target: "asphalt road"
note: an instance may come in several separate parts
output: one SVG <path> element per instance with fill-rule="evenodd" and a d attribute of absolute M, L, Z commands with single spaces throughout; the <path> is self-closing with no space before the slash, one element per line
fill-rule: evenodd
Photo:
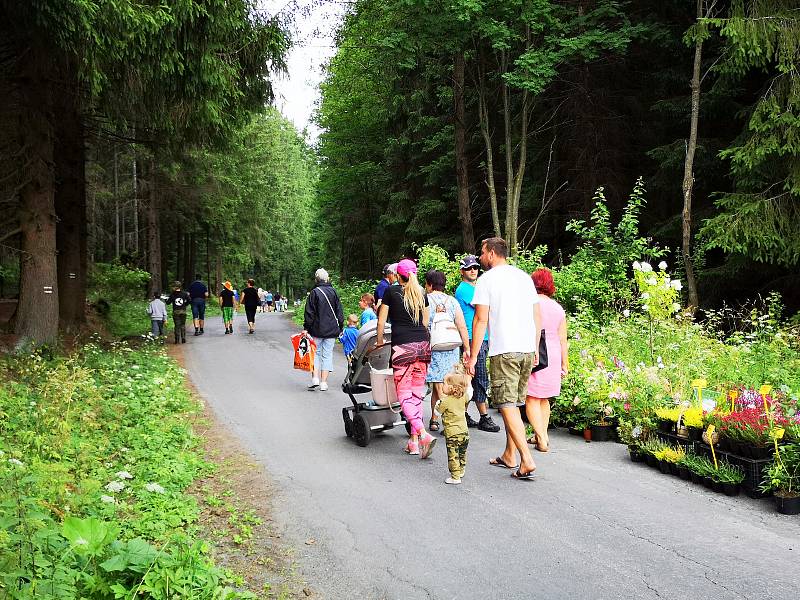
<path fill-rule="evenodd" d="M 286 314 L 258 314 L 256 335 L 247 335 L 242 315 L 236 316 L 236 335 L 225 337 L 220 319 L 208 320 L 204 337 L 190 337 L 185 353 L 191 379 L 217 415 L 265 467 L 280 490 L 274 508 L 280 526 L 298 550 L 296 557 L 303 576 L 320 596 L 333 599 L 500 598 L 564 599 L 703 598 L 797 599 L 800 595 L 800 518 L 778 515 L 769 499 L 729 498 L 629 461 L 625 446 L 612 443 L 591 443 L 555 430 L 551 436 L 551 453 L 534 452 L 539 476 L 530 482 L 512 480 L 509 471 L 488 465 L 488 460 L 501 452 L 505 436 L 472 430 L 466 475 L 462 486 L 445 486 L 446 458 L 443 438 L 427 462 L 402 453 L 406 433 L 400 428 L 381 434 L 363 449 L 345 436 L 340 411 L 350 400 L 339 389 L 345 362 L 338 345 L 329 392 L 307 392 L 308 374 L 293 370 L 289 337 L 297 331 Z"/>

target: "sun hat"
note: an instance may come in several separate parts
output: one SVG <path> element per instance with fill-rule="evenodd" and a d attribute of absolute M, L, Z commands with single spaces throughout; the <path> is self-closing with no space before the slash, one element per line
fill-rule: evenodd
<path fill-rule="evenodd" d="M 480 265 L 475 255 L 469 254 L 462 258 L 460 262 L 460 269 L 465 270 L 475 266 L 480 267 Z"/>
<path fill-rule="evenodd" d="M 396 266 L 396 270 L 397 274 L 407 278 L 412 274 L 417 275 L 417 267 L 416 263 L 412 260 L 408 259 L 402 259 Z"/>
<path fill-rule="evenodd" d="M 400 263 L 392 263 L 388 265 L 387 264 L 386 271 L 388 275 L 388 273 L 397 274 L 398 272 L 398 264 Z"/>
<path fill-rule="evenodd" d="M 225 281 L 224 283 L 224 287 L 229 290 L 232 290 L 232 285 L 230 281 Z"/>

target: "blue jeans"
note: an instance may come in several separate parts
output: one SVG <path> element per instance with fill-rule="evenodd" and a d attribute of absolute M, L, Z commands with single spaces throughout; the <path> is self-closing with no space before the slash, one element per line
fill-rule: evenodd
<path fill-rule="evenodd" d="M 475 368 L 475 375 L 472 382 L 473 386 L 473 401 L 477 404 L 482 404 L 487 402 L 487 393 L 489 385 L 489 376 L 487 366 L 488 340 L 484 340 L 480 347 Z"/>
<path fill-rule="evenodd" d="M 151 322 L 151 332 L 154 337 L 163 336 L 164 322 L 165 321 L 161 320 L 152 319 Z"/>
<path fill-rule="evenodd" d="M 315 337 L 314 340 L 316 344 L 315 369 L 318 372 L 322 371 L 333 372 L 333 352 L 336 339 L 334 338 L 319 338 Z"/>

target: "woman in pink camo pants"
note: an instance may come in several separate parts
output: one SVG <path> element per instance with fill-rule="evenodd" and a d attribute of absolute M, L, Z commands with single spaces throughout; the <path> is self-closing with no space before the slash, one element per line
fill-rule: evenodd
<path fill-rule="evenodd" d="M 404 415 L 410 426 L 411 434 L 405 449 L 408 454 L 417 455 L 424 459 L 430 455 L 436 441 L 424 428 L 422 403 L 426 390 L 425 379 L 430 358 L 430 348 L 428 327 L 428 304 L 427 297 L 417 279 L 417 265 L 412 261 L 404 258 L 397 266 L 399 286 L 390 286 L 385 292 L 378 316 L 377 343 L 382 345 L 385 324 L 388 318 L 391 322 L 392 363 L 397 394 Z"/>

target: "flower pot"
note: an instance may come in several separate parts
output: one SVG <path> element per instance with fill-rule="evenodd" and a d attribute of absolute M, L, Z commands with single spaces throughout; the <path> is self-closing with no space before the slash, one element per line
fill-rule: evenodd
<path fill-rule="evenodd" d="M 740 492 L 740 484 L 727 482 L 722 484 L 723 489 L 723 493 L 727 496 L 738 496 Z"/>
<path fill-rule="evenodd" d="M 675 476 L 678 476 L 678 468 L 677 464 L 673 463 L 669 463 L 669 469 L 671 474 Z"/>
<path fill-rule="evenodd" d="M 586 442 L 588 442 L 592 441 L 592 430 L 589 428 L 585 428 L 583 431 L 583 437 Z"/>
<path fill-rule="evenodd" d="M 670 474 L 670 465 L 671 464 L 666 461 L 659 461 L 659 467 L 662 474 Z"/>
<path fill-rule="evenodd" d="M 775 496 L 776 500 L 777 511 L 782 514 L 791 515 L 795 515 L 800 514 L 800 496 L 788 497 L 781 496 L 776 494 Z"/>
<path fill-rule="evenodd" d="M 672 421 L 661 419 L 658 423 L 658 427 L 659 431 L 663 432 L 668 433 L 672 432 L 674 424 Z"/>
<path fill-rule="evenodd" d="M 723 484 L 720 482 L 713 480 L 712 479 L 712 484 L 711 488 L 714 492 L 721 493 L 723 492 Z"/>
<path fill-rule="evenodd" d="M 689 472 L 691 482 L 694 483 L 698 484 L 702 484 L 703 482 L 703 477 L 700 475 L 692 471 Z"/>
<path fill-rule="evenodd" d="M 576 436 L 582 436 L 583 434 L 583 429 L 579 428 L 571 427 L 569 429 L 569 434 Z"/>
<path fill-rule="evenodd" d="M 702 482 L 705 488 L 713 489 L 713 482 L 710 477 L 706 477 L 704 475 Z"/>
<path fill-rule="evenodd" d="M 729 439 L 725 439 L 730 452 L 739 456 L 745 456 L 744 451 L 741 444 L 737 441 Z"/>
<path fill-rule="evenodd" d="M 643 458 L 639 451 L 635 448 L 629 447 L 629 452 L 630 458 L 632 462 L 642 462 Z"/>
<path fill-rule="evenodd" d="M 658 460 L 653 456 L 649 454 L 648 453 L 645 457 L 645 459 L 646 463 L 651 467 L 658 468 Z"/>
<path fill-rule="evenodd" d="M 684 480 L 689 480 L 690 478 L 690 473 L 689 469 L 683 466 L 678 465 L 677 468 L 679 477 Z"/>
<path fill-rule="evenodd" d="M 700 441 L 702 434 L 702 429 L 695 427 L 688 427 L 688 436 L 690 441 L 695 442 Z"/>
<path fill-rule="evenodd" d="M 611 435 L 612 430 L 614 426 L 612 425 L 608 425 L 593 424 L 591 427 L 591 441 L 608 441 Z"/>
<path fill-rule="evenodd" d="M 682 427 L 676 429 L 676 435 L 681 438 L 688 439 L 688 428 L 684 426 L 680 426 Z"/>

